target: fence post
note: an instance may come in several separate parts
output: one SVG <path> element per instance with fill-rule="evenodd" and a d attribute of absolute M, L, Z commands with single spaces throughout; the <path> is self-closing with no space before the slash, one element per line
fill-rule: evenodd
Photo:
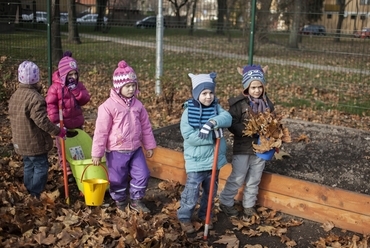
<path fill-rule="evenodd" d="M 156 82 L 155 87 L 155 92 L 158 97 L 161 93 L 161 84 L 160 80 L 162 76 L 163 72 L 163 27 L 164 29 L 163 20 L 163 11 L 162 4 L 163 0 L 158 0 L 158 14 L 156 20 L 156 73 L 155 78 Z"/>
<path fill-rule="evenodd" d="M 249 61 L 248 64 L 251 65 L 253 64 L 253 57 L 254 43 L 254 39 L 255 21 L 255 16 L 256 4 L 256 0 L 252 0 L 251 5 L 250 15 L 251 15 L 250 35 L 249 53 L 248 60 Z"/>

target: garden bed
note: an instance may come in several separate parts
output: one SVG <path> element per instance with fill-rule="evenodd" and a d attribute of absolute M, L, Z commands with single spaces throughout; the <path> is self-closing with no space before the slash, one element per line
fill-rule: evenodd
<path fill-rule="evenodd" d="M 283 145 L 281 154 L 287 154 L 280 159 L 275 159 L 266 163 L 266 167 L 260 187 L 258 204 L 267 207 L 286 213 L 322 223 L 331 221 L 335 226 L 360 233 L 370 233 L 370 195 L 370 181 L 368 176 L 370 172 L 369 162 L 370 154 L 370 133 L 345 127 L 333 126 L 293 120 L 284 120 L 285 125 L 289 128 L 293 139 L 292 143 Z M 157 178 L 178 181 L 183 184 L 186 178 L 182 153 L 182 138 L 178 124 L 155 130 L 158 147 L 153 158 L 148 160 L 152 175 Z M 220 171 L 220 186 L 218 190 L 222 190 L 224 183 L 231 171 L 231 165 L 229 164 Z M 232 139 L 229 132 L 225 132 L 229 147 L 228 160 L 231 161 L 231 153 Z M 240 191 L 236 199 L 240 201 L 241 197 Z"/>

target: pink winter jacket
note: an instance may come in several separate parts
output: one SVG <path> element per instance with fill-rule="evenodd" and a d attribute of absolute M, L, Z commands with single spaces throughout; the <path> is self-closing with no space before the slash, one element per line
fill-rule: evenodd
<path fill-rule="evenodd" d="M 84 123 L 84 118 L 81 106 L 82 106 L 89 102 L 90 98 L 90 95 L 87 90 L 84 86 L 82 82 L 79 81 L 75 89 L 71 90 L 64 86 L 63 87 L 59 77 L 59 71 L 54 71 L 52 78 L 52 84 L 49 88 L 47 92 L 46 100 L 47 106 L 47 110 L 49 118 L 53 123 L 59 123 L 59 104 L 63 104 L 62 105 L 64 124 L 66 128 L 70 129 L 82 127 Z"/>
<path fill-rule="evenodd" d="M 115 91 L 111 89 L 110 96 L 104 103 L 99 106 L 93 139 L 92 153 L 92 157 L 103 157 L 106 150 L 107 151 L 133 151 L 142 146 L 147 150 L 156 148 L 156 144 L 148 114 L 143 104 L 138 99 L 134 97 L 130 107 L 127 106 Z"/>

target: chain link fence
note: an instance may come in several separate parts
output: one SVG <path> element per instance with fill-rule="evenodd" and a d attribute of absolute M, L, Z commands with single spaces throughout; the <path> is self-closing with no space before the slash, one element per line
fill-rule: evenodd
<path fill-rule="evenodd" d="M 296 34 L 298 40 L 297 47 L 293 48 L 289 45 L 292 34 L 289 29 L 281 28 L 275 23 L 265 27 L 256 22 L 258 33 L 254 34 L 253 58 L 249 57 L 250 40 L 252 36 L 245 19 L 239 18 L 231 25 L 224 24 L 221 29 L 215 19 L 218 11 L 207 11 L 212 13 L 207 20 L 197 19 L 192 25 L 186 17 L 179 18 L 164 16 L 163 49 L 163 67 L 162 86 L 165 94 L 169 94 L 168 89 L 180 92 L 179 88 L 189 85 L 188 73 L 206 73 L 212 71 L 218 72 L 219 97 L 226 102 L 227 98 L 240 92 L 241 80 L 235 67 L 246 65 L 252 58 L 254 64 L 269 65 L 269 72 L 267 78 L 269 95 L 278 106 L 301 108 L 309 107 L 316 110 L 330 111 L 334 110 L 361 116 L 370 116 L 370 69 L 370 39 L 358 38 L 349 30 L 343 31 L 339 41 L 336 34 L 327 29 L 325 35 L 300 32 Z M 71 50 L 79 63 L 80 70 L 85 76 L 85 80 L 103 80 L 109 82 L 113 71 L 119 60 L 124 59 L 137 70 L 139 79 L 146 82 L 143 87 L 153 87 L 154 93 L 156 62 L 156 23 L 143 24 L 144 13 L 126 10 L 125 14 L 116 11 L 104 18 L 100 31 L 96 31 L 96 15 L 89 21 L 80 19 L 88 14 L 84 12 L 78 13 L 76 20 L 80 44 L 69 42 L 68 31 L 71 26 L 67 19 L 60 18 L 60 38 L 62 51 Z M 8 62 L 16 64 L 26 59 L 33 60 L 46 71 L 56 70 L 56 65 L 51 63 L 48 54 L 48 48 L 57 49 L 53 43 L 55 36 L 48 37 L 48 23 L 40 19 L 23 16 L 17 11 L 16 18 L 1 19 L 2 31 L 0 38 L 0 56 Z M 155 16 L 154 10 L 146 15 Z"/>

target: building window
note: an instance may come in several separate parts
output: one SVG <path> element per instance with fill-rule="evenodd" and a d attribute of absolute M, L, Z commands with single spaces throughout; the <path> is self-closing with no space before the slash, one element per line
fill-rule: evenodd
<path fill-rule="evenodd" d="M 351 20 L 355 20 L 356 19 L 356 15 L 351 15 Z"/>
<path fill-rule="evenodd" d="M 360 5 L 370 5 L 370 0 L 360 0 Z"/>
<path fill-rule="evenodd" d="M 332 19 L 332 14 L 327 14 L 327 19 Z"/>
<path fill-rule="evenodd" d="M 365 20 L 366 18 L 366 16 L 365 15 L 361 15 L 360 18 L 361 20 Z"/>

